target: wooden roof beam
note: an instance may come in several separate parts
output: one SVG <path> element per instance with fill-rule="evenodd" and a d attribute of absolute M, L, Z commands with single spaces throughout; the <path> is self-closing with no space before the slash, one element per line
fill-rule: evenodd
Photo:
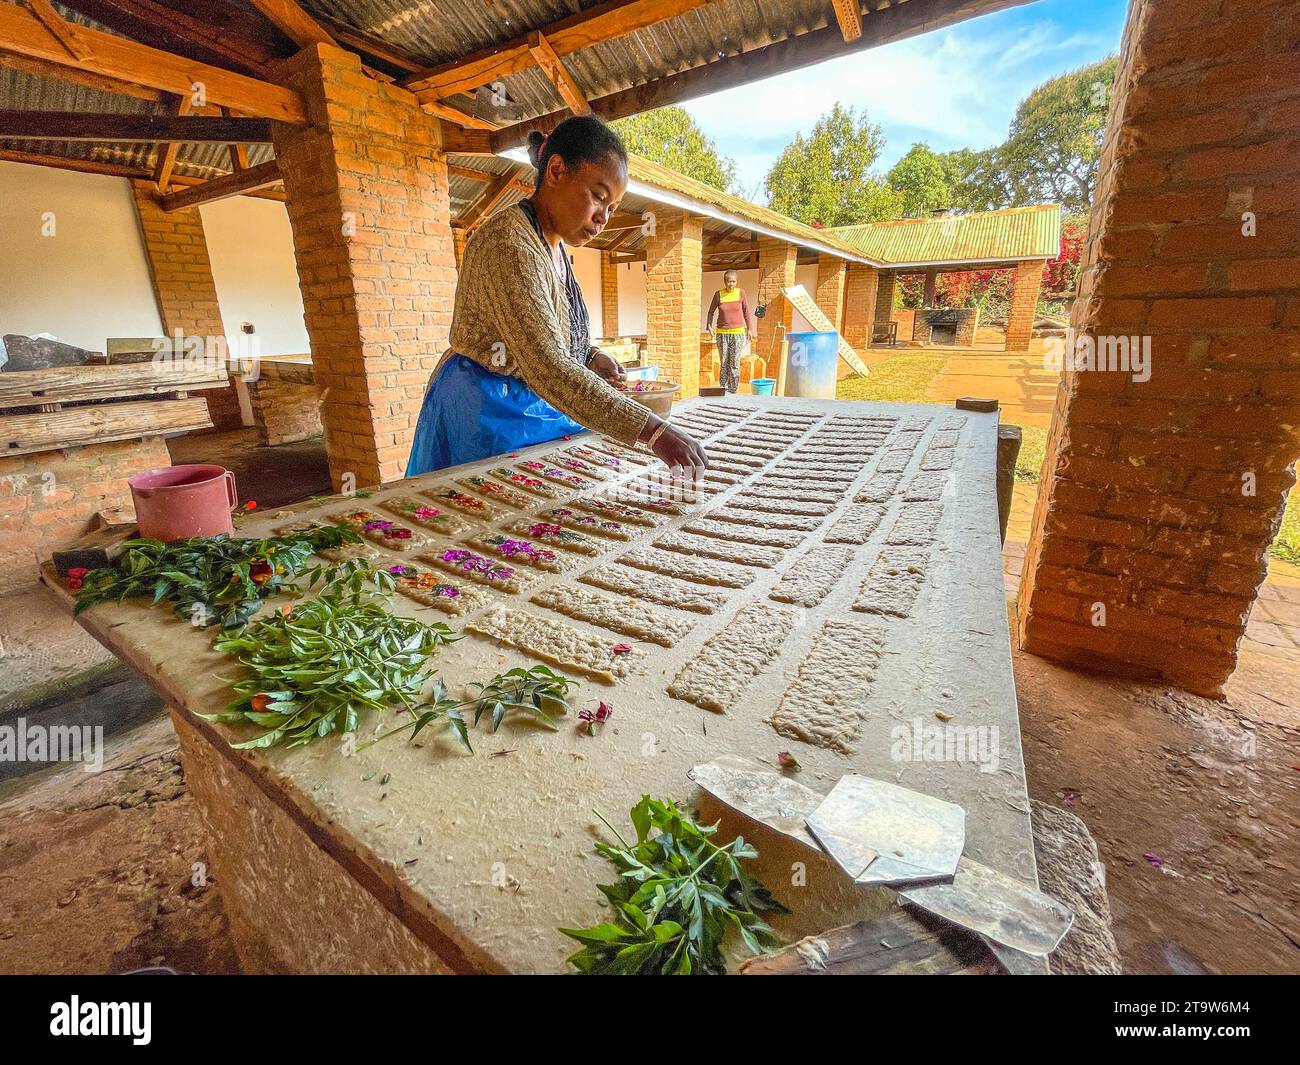
<path fill-rule="evenodd" d="M 266 188 L 283 181 L 278 164 L 275 159 L 241 171 L 237 171 L 161 197 L 160 204 L 164 212 L 173 212 Z"/>
<path fill-rule="evenodd" d="M 94 112 L 58 112 L 27 110 L 0 110 L 0 137 L 14 139 L 146 143 L 271 143 L 271 123 L 266 119 L 194 117 L 191 113 L 191 95 L 172 96 L 171 114 L 129 114 Z"/>
<path fill-rule="evenodd" d="M 458 225 L 469 231 L 473 230 L 502 200 L 511 191 L 515 176 L 513 172 L 499 176 L 487 187 L 479 198 L 456 220 Z"/>
<path fill-rule="evenodd" d="M 160 143 L 154 172 L 154 183 L 159 194 L 166 194 L 170 187 L 170 180 L 180 146 L 178 140 Z M 171 111 L 178 117 L 187 116 L 192 106 L 192 96 L 185 95 L 171 97 Z"/>
<path fill-rule="evenodd" d="M 555 87 L 560 96 L 574 114 L 591 114 L 591 108 L 585 96 L 554 50 L 545 35 L 538 30 L 528 35 L 529 50 L 538 66 Z"/>
<path fill-rule="evenodd" d="M 833 9 L 844 41 L 848 42 L 856 40 L 862 35 L 862 12 L 859 0 L 832 0 Z"/>
<path fill-rule="evenodd" d="M 595 44 L 615 39 L 702 6 L 712 0 L 608 0 L 604 3 L 538 29 L 546 37 L 555 55 L 561 57 Z M 473 89 L 535 65 L 536 58 L 529 47 L 529 33 L 424 70 L 405 80 L 403 84 L 423 99 L 441 99 Z"/>
<path fill-rule="evenodd" d="M 144 171 L 121 164 L 0 148 L 0 160 L 104 176 L 118 177 L 152 183 L 152 176 Z M 205 184 L 205 179 L 184 175 L 173 174 L 170 179 L 172 187 L 188 187 Z M 284 201 L 284 193 L 268 187 L 248 191 L 242 194 L 260 198 Z"/>
<path fill-rule="evenodd" d="M 303 124 L 308 121 L 305 106 L 297 92 L 234 72 L 181 57 L 106 33 L 67 23 L 68 30 L 86 50 L 88 56 L 80 60 L 70 55 L 58 38 L 31 12 L 12 3 L 0 3 L 0 50 L 179 95 L 202 94 L 209 103 L 229 107 L 244 114 Z"/>
<path fill-rule="evenodd" d="M 987 13 L 1024 4 L 1032 0 L 933 0 L 926 4 L 907 2 L 873 12 L 863 23 L 862 37 L 846 42 L 837 24 L 720 59 L 589 101 L 594 112 L 609 121 L 721 91 L 898 40 L 939 29 Z M 547 133 L 569 115 L 566 109 L 502 128 L 491 136 L 493 146 L 498 152 L 524 144 L 532 129 Z M 553 33 L 547 31 L 555 45 Z"/>
<path fill-rule="evenodd" d="M 293 0 L 250 0 L 251 4 L 269 21 L 301 48 L 317 44 L 335 44 L 334 39 L 327 30 Z"/>
<path fill-rule="evenodd" d="M 59 41 L 73 58 L 81 60 L 87 57 L 87 47 L 70 31 L 70 23 L 61 17 L 48 0 L 27 0 L 27 5 L 36 16 Z"/>

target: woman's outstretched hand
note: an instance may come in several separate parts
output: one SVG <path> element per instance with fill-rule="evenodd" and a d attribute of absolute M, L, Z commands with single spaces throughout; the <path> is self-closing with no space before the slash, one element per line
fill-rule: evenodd
<path fill-rule="evenodd" d="M 694 438 L 687 433 L 669 424 L 652 447 L 653 453 L 670 468 L 707 468 L 709 464 L 703 448 Z"/>
<path fill-rule="evenodd" d="M 625 383 L 625 373 L 622 367 L 613 357 L 602 351 L 596 349 L 587 365 L 590 370 L 615 387 L 623 387 Z"/>

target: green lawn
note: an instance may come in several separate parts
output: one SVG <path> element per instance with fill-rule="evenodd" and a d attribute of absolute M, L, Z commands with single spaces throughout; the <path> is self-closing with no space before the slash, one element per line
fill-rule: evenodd
<path fill-rule="evenodd" d="M 923 403 L 931 380 L 939 373 L 947 359 L 947 355 L 922 352 L 895 356 L 875 366 L 867 378 L 853 376 L 840 381 L 837 390 L 837 398 L 884 402 Z M 1290 494 L 1280 530 L 1270 549 L 1270 554 L 1279 559 L 1300 564 L 1300 487 Z M 1045 453 L 1048 431 L 1044 428 L 1022 426 L 1022 444 L 1015 471 L 1017 480 L 1038 484 Z"/>

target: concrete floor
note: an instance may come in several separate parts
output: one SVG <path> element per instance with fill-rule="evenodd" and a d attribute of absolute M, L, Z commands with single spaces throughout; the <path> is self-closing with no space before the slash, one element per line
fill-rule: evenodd
<path fill-rule="evenodd" d="M 1090 826 L 1106 866 L 1116 937 L 1127 973 L 1300 972 L 1300 687 L 1300 657 L 1291 649 L 1248 640 L 1224 701 L 1211 701 L 1152 685 L 1130 684 L 1068 670 L 1013 651 L 1031 797 L 1073 810 Z M 153 963 L 213 974 L 239 971 L 205 853 L 201 825 L 180 771 L 170 724 L 159 716 L 110 740 L 105 773 L 54 768 L 0 786 L 0 972 L 117 972 Z M 56 675 L 59 660 L 94 661 L 97 647 L 37 591 L 0 607 L 6 686 L 24 675 L 21 657 L 36 675 Z M 264 506 L 323 490 L 320 451 L 298 445 L 290 456 L 255 448 L 245 434 L 187 438 L 181 453 L 226 463 Z M 1016 539 L 1033 498 L 1021 485 L 1004 562 L 1011 596 L 1024 541 Z M 105 688 L 98 711 L 109 720 L 120 711 L 121 698 Z"/>

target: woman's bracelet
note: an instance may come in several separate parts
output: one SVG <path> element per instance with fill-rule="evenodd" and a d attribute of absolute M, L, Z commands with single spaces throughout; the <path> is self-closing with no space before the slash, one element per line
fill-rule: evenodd
<path fill-rule="evenodd" d="M 647 448 L 652 448 L 660 437 L 669 426 L 669 421 L 665 418 L 652 433 L 646 442 Z"/>

